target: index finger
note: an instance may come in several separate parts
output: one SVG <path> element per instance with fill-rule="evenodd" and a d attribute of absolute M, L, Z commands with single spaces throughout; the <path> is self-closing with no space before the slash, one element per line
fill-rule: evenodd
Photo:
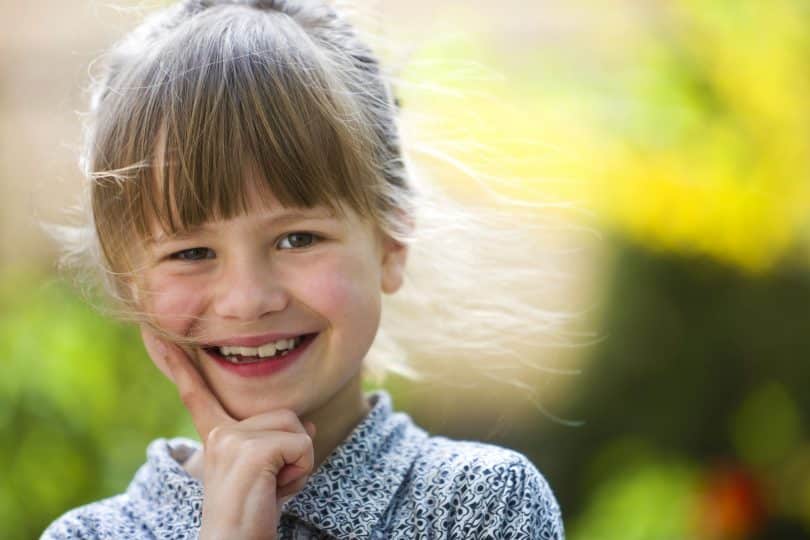
<path fill-rule="evenodd" d="M 146 327 L 142 327 L 141 331 L 145 346 L 153 359 L 162 361 L 170 371 L 180 397 L 190 414 L 203 443 L 205 443 L 211 430 L 218 426 L 237 423 L 237 421 L 227 413 L 184 351 L 176 344 L 167 342 L 157 336 Z"/>

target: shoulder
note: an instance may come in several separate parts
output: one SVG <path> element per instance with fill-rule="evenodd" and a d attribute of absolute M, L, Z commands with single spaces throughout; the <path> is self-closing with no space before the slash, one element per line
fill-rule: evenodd
<path fill-rule="evenodd" d="M 42 534 L 40 540 L 99 539 L 113 539 L 120 540 L 165 538 L 192 538 L 198 524 L 202 498 L 202 486 L 184 471 L 176 456 L 183 458 L 195 448 L 195 442 L 184 438 L 165 439 L 161 438 L 153 441 L 147 446 L 147 461 L 138 470 L 124 493 L 107 498 L 72 509 L 53 521 Z"/>
<path fill-rule="evenodd" d="M 533 463 L 524 455 L 516 451 L 495 445 L 472 441 L 457 441 L 441 437 L 431 437 L 425 441 L 422 452 L 415 465 L 427 488 L 442 489 L 468 486 L 472 487 L 472 495 L 478 494 L 482 496 L 511 493 L 523 490 L 529 495 L 535 495 L 556 503 L 549 484 Z"/>
<path fill-rule="evenodd" d="M 422 451 L 414 463 L 408 487 L 409 498 L 417 512 L 429 517 L 433 524 L 424 524 L 434 532 L 452 538 L 506 538 L 562 540 L 564 536 L 560 508 L 547 481 L 530 460 L 519 452 L 494 445 L 470 441 L 456 441 L 442 437 L 430 437 L 423 442 Z"/>
<path fill-rule="evenodd" d="M 124 511 L 127 501 L 126 495 L 122 494 L 78 507 L 71 510 L 59 517 L 48 526 L 39 540 L 97 539 L 106 538 L 135 538 L 136 536 L 122 536 L 122 526 L 125 530 L 127 523 L 126 515 Z"/>

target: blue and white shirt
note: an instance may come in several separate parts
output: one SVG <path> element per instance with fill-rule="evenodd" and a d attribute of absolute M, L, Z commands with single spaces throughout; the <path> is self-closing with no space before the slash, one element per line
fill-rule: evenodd
<path fill-rule="evenodd" d="M 279 540 L 330 539 L 523 539 L 564 540 L 560 509 L 545 479 L 523 454 L 496 446 L 429 435 L 402 412 L 393 412 L 390 395 L 382 389 L 370 394 L 371 411 L 310 477 L 304 488 L 284 504 L 278 529 Z M 124 493 L 74 509 L 54 521 L 43 534 L 41 540 L 84 539 L 193 539 L 198 537 L 203 499 L 202 484 L 187 473 L 181 465 L 201 444 L 187 438 L 160 439 L 149 444 L 147 458 Z"/>

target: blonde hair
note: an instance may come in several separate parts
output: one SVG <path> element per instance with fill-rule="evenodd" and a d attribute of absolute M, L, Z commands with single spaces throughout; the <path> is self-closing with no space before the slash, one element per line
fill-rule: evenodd
<path fill-rule="evenodd" d="M 489 377 L 520 385 L 510 374 L 515 366 L 545 367 L 523 354 L 526 344 L 557 336 L 570 315 L 536 306 L 539 294 L 556 279 L 539 268 L 533 227 L 527 222 L 514 226 L 514 203 L 507 214 L 492 208 L 465 206 L 441 194 L 405 159 L 397 124 L 397 107 L 390 88 L 390 80 L 352 26 L 335 9 L 323 3 L 288 0 L 186 0 L 152 14 L 105 57 L 102 72 L 93 84 L 81 163 L 87 182 L 83 223 L 59 229 L 64 248 L 63 264 L 92 274 L 115 302 L 111 313 L 137 319 L 136 300 L 125 283 L 134 268 L 133 248 L 148 236 L 151 219 L 171 234 L 213 219 L 234 217 L 247 209 L 244 166 L 257 168 L 270 193 L 286 206 L 326 206 L 339 214 L 347 207 L 370 220 L 386 234 L 411 248 L 403 286 L 397 294 L 384 297 L 382 323 L 365 363 L 366 373 L 379 383 L 389 371 L 412 378 L 445 373 L 440 360 L 460 356 Z M 537 210 L 531 205 L 523 205 L 527 217 Z"/>

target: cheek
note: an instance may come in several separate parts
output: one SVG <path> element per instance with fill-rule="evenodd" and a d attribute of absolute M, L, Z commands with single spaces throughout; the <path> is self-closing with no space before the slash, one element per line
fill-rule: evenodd
<path fill-rule="evenodd" d="M 304 290 L 306 295 L 306 302 L 318 311 L 327 317 L 337 315 L 344 311 L 351 302 L 356 293 L 352 288 L 352 284 L 346 277 L 342 270 L 332 265 L 325 265 L 317 275 L 310 280 Z"/>
<path fill-rule="evenodd" d="M 188 334 L 195 320 L 203 312 L 204 304 L 204 297 L 200 292 L 203 288 L 191 280 L 178 278 L 170 276 L 158 276 L 148 280 L 143 295 L 142 304 L 144 309 L 157 323 L 161 327 L 171 332 L 183 335 Z"/>
<path fill-rule="evenodd" d="M 305 283 L 301 282 L 300 289 L 305 296 L 305 302 L 322 315 L 332 320 L 333 324 L 351 322 L 359 322 L 373 316 L 379 305 L 379 288 L 377 284 L 380 278 L 373 275 L 369 268 L 350 259 L 335 258 L 320 264 L 309 276 Z"/>

